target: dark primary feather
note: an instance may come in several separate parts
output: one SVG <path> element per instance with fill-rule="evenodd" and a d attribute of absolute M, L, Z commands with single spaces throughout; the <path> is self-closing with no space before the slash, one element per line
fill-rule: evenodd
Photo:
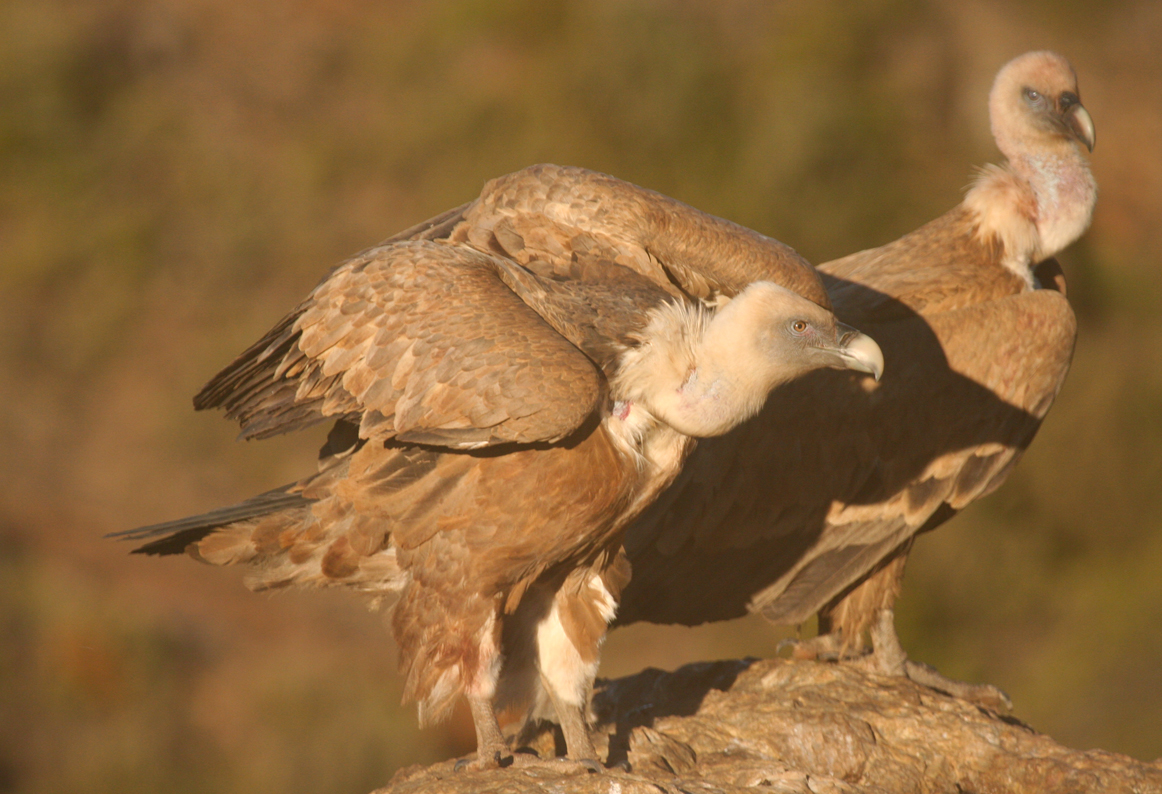
<path fill-rule="evenodd" d="M 200 540 L 217 528 L 278 512 L 301 508 L 310 504 L 311 500 L 292 490 L 293 484 L 263 493 L 232 506 L 221 508 L 202 514 L 107 535 L 105 537 L 129 540 L 158 539 L 134 549 L 133 553 L 152 555 L 166 555 L 183 553 L 189 545 Z"/>

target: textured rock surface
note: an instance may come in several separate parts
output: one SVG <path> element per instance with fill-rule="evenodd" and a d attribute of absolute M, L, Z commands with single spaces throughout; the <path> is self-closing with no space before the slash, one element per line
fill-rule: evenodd
<path fill-rule="evenodd" d="M 1128 794 L 1162 794 L 1162 759 L 1148 764 L 1112 752 L 1070 750 L 1017 721 L 920 687 L 912 682 L 865 673 L 854 666 L 780 660 L 730 661 L 689 665 L 673 673 L 651 670 L 600 685 L 593 705 L 603 732 L 597 744 L 613 768 L 602 774 L 576 773 L 547 764 L 533 768 L 454 772 L 452 762 L 401 770 L 380 794 L 431 792 L 528 792 L 630 794 L 641 792 L 739 792 L 746 790 L 793 793 L 890 792 L 971 792 L 982 794 L 1029 792 L 1124 792 Z M 552 749 L 552 737 L 545 733 L 535 746 L 543 756 Z"/>

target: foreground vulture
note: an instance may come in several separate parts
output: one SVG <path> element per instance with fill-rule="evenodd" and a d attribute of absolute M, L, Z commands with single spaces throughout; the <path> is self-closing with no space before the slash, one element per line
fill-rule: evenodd
<path fill-rule="evenodd" d="M 984 168 L 958 208 L 894 242 L 820 266 L 837 316 L 876 337 L 892 367 L 882 383 L 821 371 L 778 391 L 758 418 L 725 436 L 701 443 L 675 484 L 627 530 L 626 549 L 634 575 L 618 611 L 619 624 L 643 621 L 692 625 L 759 612 L 778 624 L 797 624 L 820 612 L 820 637 L 799 647 L 803 653 L 862 651 L 865 631 L 872 630 L 873 666 L 967 696 L 1005 699 L 998 689 L 962 687 L 906 660 L 896 637 L 892 609 L 913 537 L 938 525 L 1001 484 L 1035 434 L 1066 377 L 1077 329 L 1053 255 L 1079 237 L 1088 226 L 1097 192 L 1086 158 L 1095 141 L 1092 120 L 1080 103 L 1075 74 L 1064 57 L 1033 51 L 1006 64 L 996 78 L 989 101 L 993 134 L 1008 164 Z"/>
<path fill-rule="evenodd" d="M 883 358 L 873 340 L 836 322 L 816 273 L 789 247 L 649 191 L 581 169 L 538 166 L 489 182 L 480 198 L 391 239 L 334 269 L 297 308 L 207 384 L 194 400 L 196 408 L 220 407 L 241 424 L 243 438 L 262 438 L 328 421 L 334 422 L 314 475 L 220 511 L 124 533 L 150 542 L 136 550 L 148 554 L 186 553 L 212 564 L 246 564 L 252 589 L 336 585 L 397 599 L 391 620 L 408 698 L 416 700 L 422 725 L 444 717 L 461 693 L 469 700 L 478 738 L 477 766 L 495 766 L 508 753 L 495 708 L 526 699 L 539 711 L 551 706 L 563 726 L 569 758 L 592 766 L 596 757 L 584 717 L 601 644 L 627 574 L 618 557 L 623 527 L 674 480 L 696 437 L 722 434 L 760 410 L 772 389 L 816 368 L 840 366 L 879 376 Z"/>

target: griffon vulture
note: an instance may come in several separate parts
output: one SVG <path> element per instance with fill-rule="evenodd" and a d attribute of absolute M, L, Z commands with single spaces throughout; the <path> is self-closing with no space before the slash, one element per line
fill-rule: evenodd
<path fill-rule="evenodd" d="M 529 670 L 514 668 L 505 698 L 547 696 L 564 729 L 569 757 L 592 767 L 596 759 L 584 716 L 601 645 L 626 575 L 618 559 L 623 527 L 676 476 L 696 436 L 720 435 L 759 411 L 772 389 L 818 367 L 847 367 L 879 376 L 883 358 L 873 340 L 835 321 L 814 270 L 786 246 L 641 188 L 586 170 L 539 166 L 492 181 L 478 199 L 369 250 L 333 270 L 297 308 L 207 384 L 194 400 L 197 408 L 223 407 L 248 438 L 262 438 L 330 420 L 334 424 L 314 475 L 220 511 L 128 532 L 146 554 L 188 553 L 206 563 L 247 565 L 252 589 L 339 584 L 379 597 L 398 596 L 391 620 L 408 698 L 416 700 L 421 724 L 444 718 L 462 693 L 469 701 L 478 736 L 477 766 L 495 766 L 508 753 L 495 714 L 498 681 L 506 657 L 536 669 L 537 685 L 517 680 Z"/>
<path fill-rule="evenodd" d="M 674 485 L 627 530 L 626 547 L 634 574 L 617 614 L 620 625 L 641 621 L 692 625 L 758 612 L 779 624 L 797 624 L 819 611 L 821 637 L 799 650 L 843 652 L 863 648 L 865 630 L 872 629 L 873 665 L 964 696 L 1007 699 L 993 687 L 967 688 L 906 660 L 896 638 L 892 609 L 914 535 L 934 528 L 1002 483 L 1038 429 L 1066 377 L 1077 329 L 1053 255 L 1079 237 L 1089 224 L 1097 192 L 1086 158 L 1094 143 L 1094 124 L 1079 100 L 1076 76 L 1064 57 L 1033 51 L 1002 67 L 988 98 L 992 131 L 1007 164 L 984 168 L 958 207 L 897 241 L 820 266 L 837 316 L 875 336 L 893 366 L 881 383 L 821 371 L 778 391 L 759 416 L 728 435 L 700 444 Z"/>

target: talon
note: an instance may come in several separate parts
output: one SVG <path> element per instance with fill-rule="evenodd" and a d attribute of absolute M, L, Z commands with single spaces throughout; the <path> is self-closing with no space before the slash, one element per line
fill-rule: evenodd
<path fill-rule="evenodd" d="M 453 768 L 454 772 L 460 772 L 466 769 L 477 770 L 487 770 L 505 767 L 509 766 L 513 764 L 513 756 L 505 757 L 497 750 L 488 761 L 483 760 L 488 756 L 480 756 L 478 753 L 476 757 L 469 756 L 456 760 Z"/>
<path fill-rule="evenodd" d="M 594 759 L 581 759 L 578 763 L 585 768 L 592 774 L 601 774 L 604 770 L 603 765 L 598 761 Z"/>
<path fill-rule="evenodd" d="M 905 674 L 907 678 L 922 685 L 960 699 L 965 700 L 1001 713 L 1012 712 L 1012 701 L 1006 693 L 997 687 L 987 684 L 972 684 L 949 679 L 927 664 L 906 660 L 905 665 Z"/>

